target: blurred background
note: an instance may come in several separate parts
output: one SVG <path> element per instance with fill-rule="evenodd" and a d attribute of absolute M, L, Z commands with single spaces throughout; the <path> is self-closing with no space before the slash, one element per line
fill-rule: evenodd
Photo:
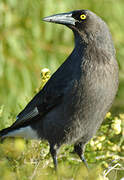
<path fill-rule="evenodd" d="M 111 110 L 112 114 L 108 113 L 104 122 L 97 134 L 86 146 L 85 156 L 89 164 L 92 168 L 96 166 L 100 167 L 100 164 L 104 165 L 105 170 L 104 175 L 107 170 L 110 172 L 110 166 L 114 171 L 109 179 L 114 179 L 119 180 L 124 176 L 122 166 L 120 170 L 118 167 L 118 173 L 114 167 L 120 164 L 114 160 L 118 158 L 124 162 L 124 135 L 124 65 L 124 4 L 124 0 L 53 0 L 0 0 L 0 129 L 10 126 L 15 121 L 15 117 L 24 107 L 27 103 L 37 91 L 45 82 L 43 78 L 41 78 L 41 70 L 44 68 L 48 68 L 52 74 L 63 62 L 71 52 L 74 46 L 72 31 L 61 25 L 47 23 L 43 22 L 42 18 L 53 14 L 71 11 L 77 9 L 88 9 L 94 12 L 102 18 L 108 25 L 111 31 L 116 50 L 116 54 L 119 66 L 119 77 L 120 81 L 119 90 Z M 25 141 L 16 139 L 15 141 L 11 140 L 7 141 L 3 144 L 0 144 L 0 179 L 4 180 L 13 179 L 36 180 L 47 179 L 45 178 L 41 178 L 42 174 L 48 174 L 48 171 L 41 171 L 43 166 L 44 167 L 48 166 L 50 180 L 54 174 L 50 168 L 53 164 L 49 154 L 48 155 L 49 150 L 47 144 L 42 142 L 28 142 L 28 145 Z M 64 150 L 61 150 L 61 156 L 59 159 L 59 167 L 61 171 L 60 176 L 61 178 L 63 172 L 65 177 L 70 176 L 71 178 L 77 174 L 77 180 L 82 180 L 82 173 L 84 173 L 84 168 L 78 158 L 68 152 L 73 152 L 73 147 L 63 146 Z M 89 178 L 94 179 L 94 175 L 97 171 L 95 170 Z M 36 176 L 36 170 L 38 175 Z M 117 163 L 113 165 L 112 163 Z"/>
<path fill-rule="evenodd" d="M 72 50 L 74 45 L 73 42 L 73 35 L 71 31 L 65 27 L 60 25 L 52 24 L 43 22 L 42 19 L 45 16 L 51 15 L 57 13 L 71 11 L 75 9 L 90 9 L 104 19 L 108 25 L 112 34 L 117 54 L 117 59 L 119 64 L 120 72 L 119 70 L 120 83 L 119 90 L 115 101 L 112 110 L 116 114 L 124 111 L 124 49 L 123 51 L 124 43 L 124 12 L 123 14 L 124 6 L 124 0 L 93 0 L 89 1 L 85 0 L 42 0 L 20 0 L 22 1 L 14 0 L 0 0 L 0 106 L 4 106 L 4 115 L 2 119 L 4 126 L 6 123 L 6 126 L 11 123 L 10 114 L 16 115 L 27 103 L 27 98 L 33 97 L 35 89 L 39 87 L 41 83 L 41 79 L 40 74 L 42 68 L 49 68 L 52 74 L 61 64 L 66 58 Z"/>

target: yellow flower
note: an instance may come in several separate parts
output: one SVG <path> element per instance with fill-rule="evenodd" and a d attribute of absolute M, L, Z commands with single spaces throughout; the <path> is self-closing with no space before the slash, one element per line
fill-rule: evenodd
<path fill-rule="evenodd" d="M 105 140 L 105 136 L 103 135 L 104 136 L 100 136 L 98 137 L 99 141 L 104 141 Z"/>
<path fill-rule="evenodd" d="M 110 118 L 111 117 L 111 113 L 109 112 L 107 113 L 105 118 Z"/>
<path fill-rule="evenodd" d="M 115 133 L 116 134 L 120 134 L 121 132 L 121 120 L 119 119 L 115 119 L 114 124 L 113 122 L 111 126 Z"/>
<path fill-rule="evenodd" d="M 102 146 L 102 143 L 99 143 L 96 145 L 98 150 L 101 150 Z"/>
<path fill-rule="evenodd" d="M 41 70 L 41 74 L 42 78 L 45 78 L 46 79 L 50 77 L 50 70 L 46 68 L 44 68 Z"/>
<path fill-rule="evenodd" d="M 96 144 L 94 142 L 92 138 L 90 141 L 90 145 L 93 146 Z"/>
<path fill-rule="evenodd" d="M 112 151 L 118 151 L 119 149 L 119 148 L 116 144 L 114 145 L 110 148 Z"/>

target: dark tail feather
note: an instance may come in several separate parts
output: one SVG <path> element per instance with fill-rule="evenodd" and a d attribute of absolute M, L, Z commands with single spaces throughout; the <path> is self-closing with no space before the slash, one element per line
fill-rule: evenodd
<path fill-rule="evenodd" d="M 8 128 L 6 128 L 0 131 L 0 142 L 4 142 L 2 141 L 6 138 L 5 135 L 12 130 L 9 126 Z"/>

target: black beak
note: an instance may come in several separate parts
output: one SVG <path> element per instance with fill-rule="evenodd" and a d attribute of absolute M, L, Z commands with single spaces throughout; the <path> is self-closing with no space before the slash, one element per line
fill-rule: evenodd
<path fill-rule="evenodd" d="M 43 22 L 44 21 L 55 23 L 67 25 L 75 25 L 75 20 L 72 16 L 72 12 L 68 12 L 70 13 L 63 13 L 50 16 L 43 18 Z"/>

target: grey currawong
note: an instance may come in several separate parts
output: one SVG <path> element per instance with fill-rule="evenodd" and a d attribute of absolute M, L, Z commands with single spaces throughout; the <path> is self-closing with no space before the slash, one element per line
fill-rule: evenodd
<path fill-rule="evenodd" d="M 106 24 L 102 19 L 92 12 L 88 10 L 78 10 L 67 13 L 58 14 L 51 16 L 49 16 L 43 19 L 44 21 L 56 23 L 65 25 L 71 29 L 74 34 L 75 46 L 73 51 L 65 61 L 52 76 L 41 91 L 33 98 L 25 108 L 17 117 L 17 119 L 13 125 L 0 131 L 1 140 L 7 137 L 23 137 L 29 139 L 44 139 L 48 141 L 50 145 L 50 150 L 55 167 L 57 167 L 57 151 L 61 145 L 67 143 L 74 144 L 74 150 L 85 163 L 86 164 L 83 154 L 85 145 L 95 134 L 97 130 L 100 126 L 106 114 L 110 108 L 117 92 L 118 86 L 118 67 L 115 55 L 115 51 L 111 35 Z"/>

